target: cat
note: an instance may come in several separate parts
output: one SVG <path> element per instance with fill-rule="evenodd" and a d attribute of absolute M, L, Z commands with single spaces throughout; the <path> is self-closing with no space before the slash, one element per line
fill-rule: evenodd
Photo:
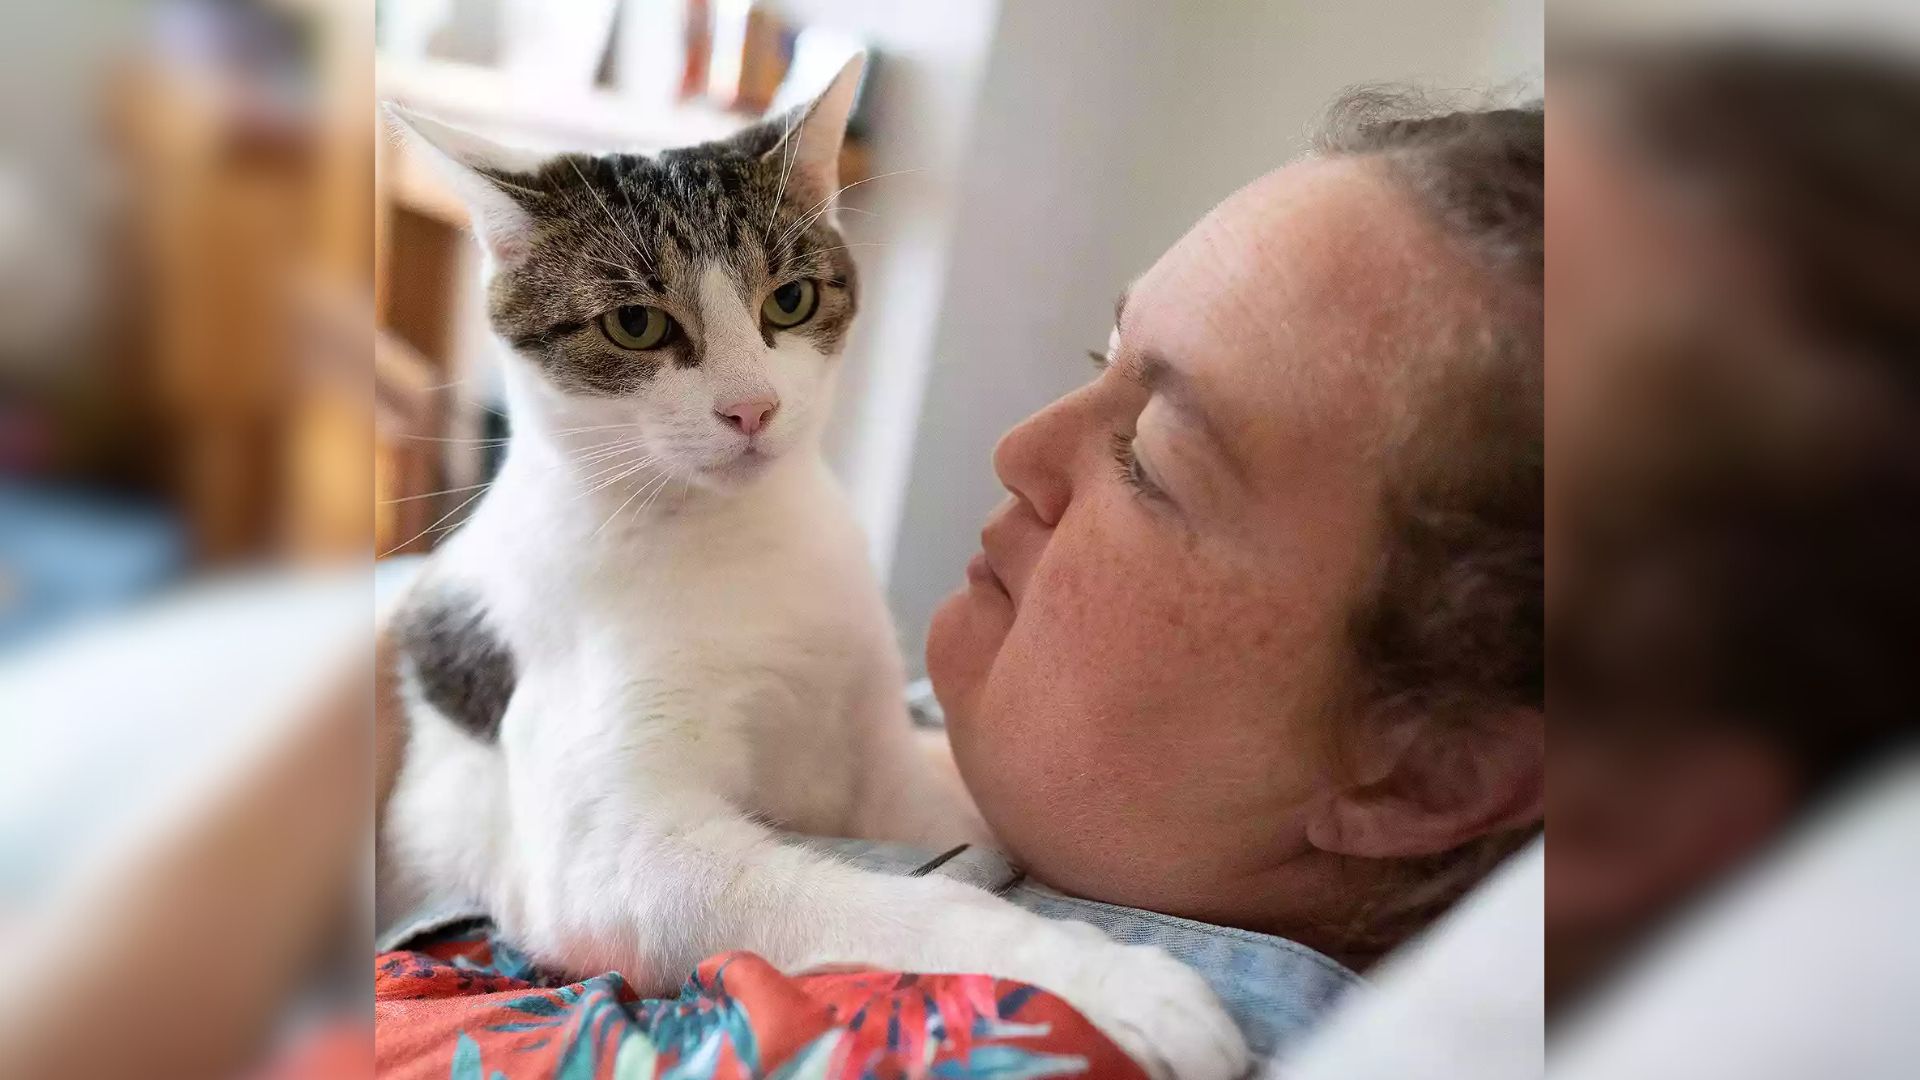
<path fill-rule="evenodd" d="M 903 668 L 861 533 L 820 452 L 837 363 L 857 306 L 857 271 L 835 222 L 839 152 L 861 65 L 857 58 L 813 101 L 717 142 L 657 154 L 543 156 L 499 146 L 425 117 L 392 108 L 397 133 L 439 168 L 467 202 L 482 249 L 489 322 L 504 346 L 511 438 L 502 468 L 468 520 L 431 555 L 392 621 L 409 729 L 404 765 L 380 830 L 379 893 L 383 912 L 452 900 L 483 904 L 504 934 L 544 967 L 576 977 L 617 969 L 643 994 L 669 991 L 708 954 L 750 949 L 786 971 L 845 961 L 907 971 L 984 973 L 1032 982 L 1061 995 L 1156 1075 L 1226 1080 L 1248 1064 L 1239 1034 L 1198 975 L 1156 949 L 1118 945 L 1089 925 L 1044 919 L 950 877 L 877 875 L 780 839 L 780 832 L 904 841 L 932 849 L 991 840 L 961 789 L 931 771 L 904 713 Z"/>

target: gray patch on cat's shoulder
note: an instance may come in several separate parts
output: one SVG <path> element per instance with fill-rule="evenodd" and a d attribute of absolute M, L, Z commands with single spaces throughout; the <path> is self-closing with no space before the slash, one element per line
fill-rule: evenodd
<path fill-rule="evenodd" d="M 484 742 L 497 741 L 502 719 L 518 679 L 514 656 L 487 624 L 486 611 L 478 599 L 464 590 L 435 582 L 423 582 L 404 603 L 394 622 L 394 634 L 424 700 L 463 731 Z"/>

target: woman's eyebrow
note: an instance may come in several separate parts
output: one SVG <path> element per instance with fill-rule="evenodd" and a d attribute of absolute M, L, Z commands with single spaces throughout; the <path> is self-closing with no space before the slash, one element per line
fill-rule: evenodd
<path fill-rule="evenodd" d="M 1189 375 L 1157 353 L 1140 350 L 1123 351 L 1118 367 L 1122 375 L 1164 400 L 1188 426 L 1212 443 L 1235 477 L 1244 483 L 1248 479 L 1246 471 L 1231 442 L 1206 408 L 1194 380 Z"/>

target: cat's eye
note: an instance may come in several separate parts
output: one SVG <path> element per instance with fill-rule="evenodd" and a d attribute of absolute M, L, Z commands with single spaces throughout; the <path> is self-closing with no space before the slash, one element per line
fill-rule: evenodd
<path fill-rule="evenodd" d="M 621 348 L 632 350 L 649 350 L 662 347 L 673 338 L 676 326 L 672 318 L 659 308 L 641 305 L 625 305 L 607 312 L 601 316 L 601 326 L 608 339 Z"/>
<path fill-rule="evenodd" d="M 818 289 L 811 279 L 802 279 L 784 284 L 769 294 L 762 307 L 762 314 L 767 323 L 777 328 L 785 329 L 801 325 L 813 316 L 818 306 Z"/>

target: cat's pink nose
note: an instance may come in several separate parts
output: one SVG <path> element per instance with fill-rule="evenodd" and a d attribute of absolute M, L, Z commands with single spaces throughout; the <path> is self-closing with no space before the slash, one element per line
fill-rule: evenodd
<path fill-rule="evenodd" d="M 778 406 L 778 400 L 767 398 L 757 398 L 720 405 L 716 410 L 721 419 L 745 434 L 751 436 L 761 429 L 771 418 Z"/>

